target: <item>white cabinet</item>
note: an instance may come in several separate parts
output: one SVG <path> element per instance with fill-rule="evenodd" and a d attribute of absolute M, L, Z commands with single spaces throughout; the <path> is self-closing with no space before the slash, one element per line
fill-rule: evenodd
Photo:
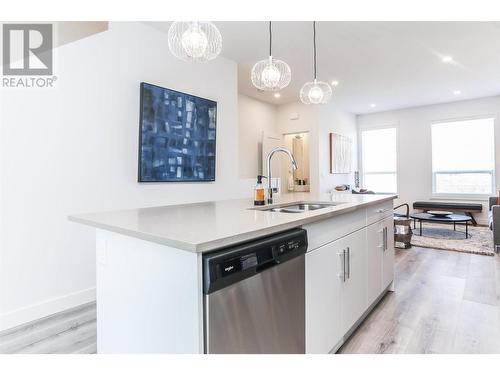
<path fill-rule="evenodd" d="M 366 308 L 366 241 L 366 228 L 363 228 L 337 241 L 339 244 L 338 248 L 345 250 L 344 262 L 345 266 L 343 282 L 341 285 L 341 308 L 342 330 L 345 334 L 361 316 L 364 312 Z"/>
<path fill-rule="evenodd" d="M 306 254 L 306 353 L 327 353 L 336 346 L 343 336 L 361 316 L 366 308 L 366 286 L 365 257 L 366 229 L 364 228 Z"/>
<path fill-rule="evenodd" d="M 334 241 L 315 250 L 306 254 L 305 258 L 306 272 L 306 291 L 305 295 L 306 299 L 306 353 L 328 353 L 340 340 L 342 336 L 341 328 L 340 301 L 340 287 L 341 283 L 339 266 L 340 268 L 341 261 L 338 253 L 342 251 L 340 241 Z"/>
<path fill-rule="evenodd" d="M 394 254 L 392 202 L 385 202 L 375 207 L 348 214 L 350 216 L 341 220 L 335 218 L 307 225 L 308 236 L 313 245 L 305 256 L 306 271 L 305 275 L 306 305 L 305 311 L 306 329 L 306 353 L 328 353 L 344 341 L 346 335 L 393 280 Z"/>
<path fill-rule="evenodd" d="M 392 215 L 372 224 L 367 227 L 366 255 L 367 263 L 366 274 L 367 306 L 370 306 L 379 296 L 382 291 L 386 289 L 389 284 L 393 281 L 394 271 L 394 228 Z"/>
<path fill-rule="evenodd" d="M 383 253 L 382 272 L 382 290 L 388 287 L 394 278 L 394 258 L 395 254 L 394 243 L 394 229 L 393 216 L 384 219 L 382 222 L 385 229 L 385 245 Z"/>
<path fill-rule="evenodd" d="M 384 247 L 385 231 L 383 223 L 383 220 L 367 226 L 367 233 L 366 263 L 367 269 L 366 275 L 367 303 L 368 306 L 372 304 L 380 294 L 382 290 L 382 268 Z"/>

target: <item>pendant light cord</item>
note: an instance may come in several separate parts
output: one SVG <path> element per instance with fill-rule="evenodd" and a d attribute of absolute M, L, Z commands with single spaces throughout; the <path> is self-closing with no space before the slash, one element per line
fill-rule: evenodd
<path fill-rule="evenodd" d="M 269 56 L 272 56 L 272 21 L 269 21 L 269 40 L 270 38 L 269 43 Z"/>
<path fill-rule="evenodd" d="M 313 42 L 314 60 L 314 77 L 315 81 L 317 77 L 317 68 L 316 53 L 317 55 L 316 48 L 316 21 L 313 21 Z"/>

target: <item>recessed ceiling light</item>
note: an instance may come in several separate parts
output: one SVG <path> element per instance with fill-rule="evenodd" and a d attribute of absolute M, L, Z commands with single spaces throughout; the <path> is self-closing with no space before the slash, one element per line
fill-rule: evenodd
<path fill-rule="evenodd" d="M 442 62 L 445 63 L 451 63 L 453 62 L 453 58 L 450 56 L 443 56 L 442 58 Z"/>
<path fill-rule="evenodd" d="M 335 87 L 339 85 L 339 82 L 337 80 L 333 80 L 331 83 L 331 85 Z"/>
<path fill-rule="evenodd" d="M 461 90 L 455 90 L 454 89 L 453 94 L 457 96 L 460 95 L 461 95 L 462 91 L 461 93 Z"/>
<path fill-rule="evenodd" d="M 375 108 L 377 106 L 375 105 L 377 104 L 374 103 L 370 104 L 371 109 L 372 108 Z"/>
<path fill-rule="evenodd" d="M 278 92 L 274 93 L 274 95 L 275 98 L 280 98 L 281 96 L 282 95 Z"/>

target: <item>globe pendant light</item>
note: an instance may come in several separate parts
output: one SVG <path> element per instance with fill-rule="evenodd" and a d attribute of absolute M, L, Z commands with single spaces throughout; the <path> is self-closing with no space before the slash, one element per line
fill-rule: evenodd
<path fill-rule="evenodd" d="M 251 71 L 251 80 L 253 84 L 257 89 L 265 91 L 278 91 L 288 86 L 291 80 L 291 70 L 287 63 L 281 60 L 275 59 L 272 56 L 272 23 L 269 22 L 269 58 L 257 62 L 253 67 Z"/>
<path fill-rule="evenodd" d="M 190 22 L 173 22 L 168 31 L 168 46 L 173 55 L 182 60 L 186 61 L 203 62 L 215 59 L 221 51 L 222 47 L 222 37 L 216 26 L 212 22 L 198 21 L 192 21 Z"/>
<path fill-rule="evenodd" d="M 300 91 L 300 97 L 301 101 L 305 104 L 324 104 L 328 102 L 331 98 L 332 94 L 332 90 L 329 84 L 325 82 L 317 80 L 316 43 L 316 23 L 314 20 L 313 25 L 313 37 L 314 79 L 312 82 L 308 82 L 303 85 Z"/>

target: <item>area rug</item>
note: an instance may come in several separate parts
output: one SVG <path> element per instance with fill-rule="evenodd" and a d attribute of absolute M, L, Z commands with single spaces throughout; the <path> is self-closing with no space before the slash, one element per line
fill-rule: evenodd
<path fill-rule="evenodd" d="M 495 256 L 492 231 L 487 227 L 480 226 L 474 227 L 469 225 L 469 238 L 465 240 L 465 226 L 461 225 L 457 225 L 457 231 L 453 231 L 453 225 L 442 225 L 423 222 L 423 235 L 419 237 L 419 228 L 417 222 L 417 229 L 413 229 L 413 234 L 411 242 L 412 246 L 431 248 L 445 250 L 461 252 L 491 256 Z"/>

